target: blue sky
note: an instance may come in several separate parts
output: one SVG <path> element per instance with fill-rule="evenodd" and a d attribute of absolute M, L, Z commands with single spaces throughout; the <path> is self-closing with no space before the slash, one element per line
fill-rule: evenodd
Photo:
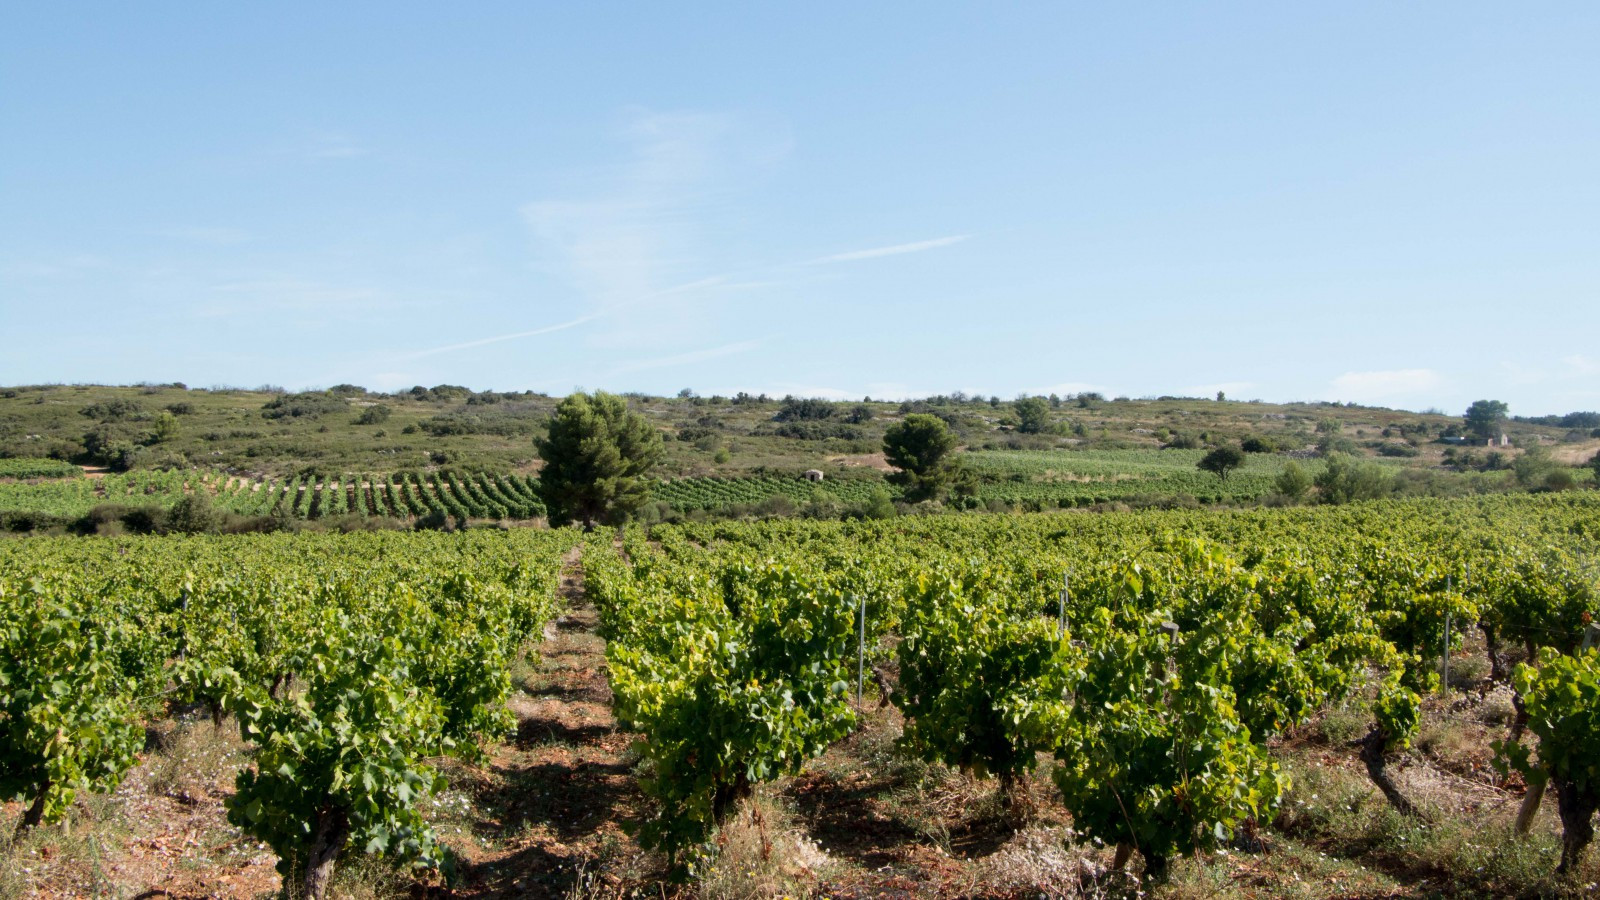
<path fill-rule="evenodd" d="M 0 383 L 153 381 L 305 387 L 351 382 L 385 390 L 450 382 L 483 389 L 763 392 L 845 397 L 1098 390 L 1114 395 L 1227 393 L 1239 399 L 1330 399 L 1455 411 L 1484 396 L 1529 415 L 1600 407 L 1600 9 L 1596 4 L 1050 4 L 6 4 L 0 26 Z"/>

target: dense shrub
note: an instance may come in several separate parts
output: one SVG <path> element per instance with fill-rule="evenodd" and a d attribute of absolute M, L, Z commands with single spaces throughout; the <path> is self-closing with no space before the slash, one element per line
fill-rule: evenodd
<path fill-rule="evenodd" d="M 1357 501 L 1377 499 L 1387 495 L 1390 489 L 1389 476 L 1374 464 L 1353 459 L 1343 454 L 1334 454 L 1328 458 L 1326 468 L 1313 479 L 1323 503 L 1340 504 Z"/>
<path fill-rule="evenodd" d="M 781 437 L 805 440 L 824 440 L 833 438 L 852 441 L 862 440 L 866 438 L 859 427 L 843 424 L 835 424 L 808 420 L 802 421 L 786 422 L 775 427 L 768 433 Z"/>
<path fill-rule="evenodd" d="M 267 402 L 263 407 L 262 416 L 268 419 L 315 417 L 330 413 L 342 411 L 348 407 L 345 401 L 325 393 L 302 393 L 281 395 Z"/>
<path fill-rule="evenodd" d="M 774 417 L 774 421 L 783 422 L 816 421 L 832 418 L 835 411 L 834 404 L 825 400 L 814 398 L 800 398 L 789 396 L 784 399 L 779 411 Z"/>
<path fill-rule="evenodd" d="M 119 421 L 141 418 L 145 411 L 137 402 L 123 398 L 112 398 L 86 406 L 79 410 L 81 415 L 104 422 Z"/>

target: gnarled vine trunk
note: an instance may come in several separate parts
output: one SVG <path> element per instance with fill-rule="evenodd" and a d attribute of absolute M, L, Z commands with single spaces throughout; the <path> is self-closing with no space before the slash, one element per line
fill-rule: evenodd
<path fill-rule="evenodd" d="M 1524 837 L 1529 834 L 1536 816 L 1541 805 L 1547 782 L 1540 782 L 1528 786 L 1524 799 L 1520 805 L 1515 823 L 1515 833 L 1520 837 Z"/>
<path fill-rule="evenodd" d="M 1168 881 L 1170 873 L 1170 859 L 1165 853 L 1154 853 L 1146 849 L 1141 851 L 1145 861 L 1144 877 L 1147 884 L 1163 884 Z"/>
<path fill-rule="evenodd" d="M 1600 791 L 1593 789 L 1579 790 L 1570 779 L 1555 780 L 1559 812 L 1563 827 L 1561 862 L 1557 870 L 1558 874 L 1565 875 L 1575 871 L 1585 849 L 1594 837 L 1593 821 L 1596 811 L 1600 806 Z"/>
<path fill-rule="evenodd" d="M 713 819 L 719 824 L 723 821 L 727 813 L 731 812 L 738 802 L 749 797 L 753 793 L 750 781 L 744 774 L 739 774 L 731 784 L 719 784 L 716 788 L 713 795 Z"/>
<path fill-rule="evenodd" d="M 1400 791 L 1386 770 L 1386 755 L 1383 749 L 1388 742 L 1388 735 L 1380 728 L 1374 727 L 1366 736 L 1355 743 L 1360 747 L 1360 757 L 1365 765 L 1370 779 L 1378 787 L 1392 807 L 1402 814 L 1409 816 L 1419 816 L 1418 810 Z"/>
<path fill-rule="evenodd" d="M 344 808 L 335 806 L 325 808 L 319 811 L 312 842 L 307 857 L 303 882 L 304 897 L 308 900 L 324 900 L 332 881 L 336 862 L 348 839 L 350 831 L 348 816 Z"/>
<path fill-rule="evenodd" d="M 1486 651 L 1491 667 L 1490 681 L 1497 683 L 1505 683 L 1509 678 L 1505 655 L 1500 644 L 1497 631 L 1493 625 L 1483 621 L 1478 626 L 1484 636 Z"/>
<path fill-rule="evenodd" d="M 48 791 L 51 783 L 47 780 L 41 783 L 37 794 L 33 802 L 25 812 L 14 833 L 19 837 L 31 829 L 41 824 Z"/>
<path fill-rule="evenodd" d="M 1130 859 L 1134 849 L 1133 844 L 1126 842 L 1121 842 L 1117 844 L 1112 864 L 1112 871 L 1120 871 L 1124 869 Z"/>
<path fill-rule="evenodd" d="M 1529 721 L 1529 715 L 1520 693 L 1513 691 L 1512 698 L 1512 704 L 1515 712 L 1508 740 L 1511 743 L 1519 742 Z"/>

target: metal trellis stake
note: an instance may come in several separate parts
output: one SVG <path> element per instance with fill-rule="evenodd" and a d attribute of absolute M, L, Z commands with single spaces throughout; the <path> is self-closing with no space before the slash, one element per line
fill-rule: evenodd
<path fill-rule="evenodd" d="M 866 600 L 864 596 L 859 599 L 858 663 L 857 706 L 861 705 L 863 701 L 864 677 L 864 654 L 865 632 Z"/>
<path fill-rule="evenodd" d="M 1059 595 L 1058 622 L 1058 642 L 1064 638 L 1065 614 L 1065 608 L 1069 598 L 1070 584 L 1070 571 L 1063 575 L 1063 587 Z"/>
<path fill-rule="evenodd" d="M 1441 694 L 1448 695 L 1449 685 L 1449 654 L 1452 625 L 1452 611 L 1447 610 L 1446 614 L 1442 656 L 1441 661 L 1442 678 L 1441 683 Z M 1452 576 L 1447 576 L 1447 594 L 1452 590 L 1453 586 Z"/>

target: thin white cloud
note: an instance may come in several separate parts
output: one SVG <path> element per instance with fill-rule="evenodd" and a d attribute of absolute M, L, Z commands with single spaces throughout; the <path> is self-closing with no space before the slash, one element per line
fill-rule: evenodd
<path fill-rule="evenodd" d="M 397 299 L 383 290 L 366 286 L 350 286 L 288 278 L 247 278 L 219 283 L 209 287 L 210 296 L 192 308 L 192 314 L 199 317 L 212 318 L 239 315 L 258 316 L 264 311 L 305 313 L 312 312 L 343 317 L 400 309 L 412 304 Z"/>
<path fill-rule="evenodd" d="M 111 266 L 111 262 L 104 258 L 86 254 L 79 254 L 54 258 L 0 261 L 0 276 L 24 278 L 53 278 L 63 276 L 79 275 L 94 270 L 104 269 Z"/>
<path fill-rule="evenodd" d="M 417 383 L 416 378 L 405 372 L 379 372 L 369 376 L 363 384 L 369 388 L 381 391 L 394 391 Z"/>
<path fill-rule="evenodd" d="M 479 347 L 497 343 L 552 333 L 576 327 L 598 318 L 600 314 L 591 314 L 558 324 L 529 330 L 497 335 L 479 339 L 436 347 L 410 353 L 402 357 L 409 360 Z"/>
<path fill-rule="evenodd" d="M 869 382 L 862 396 L 869 396 L 876 399 L 893 400 L 902 400 L 914 397 L 925 396 L 932 392 L 913 390 L 908 384 L 901 382 Z"/>
<path fill-rule="evenodd" d="M 1415 369 L 1387 370 L 1345 373 L 1332 380 L 1331 389 L 1339 399 L 1361 402 L 1378 402 L 1438 390 L 1444 383 L 1444 378 L 1432 369 L 1420 368 Z"/>
<path fill-rule="evenodd" d="M 811 260 L 807 265 L 813 265 L 855 261 L 905 254 L 916 253 L 953 245 L 969 239 L 970 235 L 954 235 L 944 237 L 895 245 L 872 248 L 835 254 Z"/>
<path fill-rule="evenodd" d="M 612 369 L 609 375 L 613 376 L 648 370 L 688 365 L 751 351 L 758 348 L 762 342 L 756 340 L 746 340 L 717 347 L 668 356 L 631 362 Z"/>
<path fill-rule="evenodd" d="M 569 196 L 540 198 L 519 208 L 532 236 L 535 270 L 558 280 L 594 313 L 609 313 L 625 307 L 630 311 L 590 338 L 592 346 L 633 352 L 683 343 L 707 332 L 705 290 L 724 287 L 728 275 L 703 276 L 726 268 L 716 262 L 716 234 L 737 226 L 730 214 L 740 180 L 786 152 L 787 142 L 777 130 L 743 116 L 700 112 L 656 113 L 635 111 L 626 118 L 618 134 L 626 153 L 620 162 L 573 175 Z"/>
<path fill-rule="evenodd" d="M 1541 366 L 1526 366 L 1510 360 L 1504 360 L 1500 364 L 1505 373 L 1505 377 L 1510 383 L 1523 386 L 1536 384 L 1549 380 L 1550 372 Z"/>

